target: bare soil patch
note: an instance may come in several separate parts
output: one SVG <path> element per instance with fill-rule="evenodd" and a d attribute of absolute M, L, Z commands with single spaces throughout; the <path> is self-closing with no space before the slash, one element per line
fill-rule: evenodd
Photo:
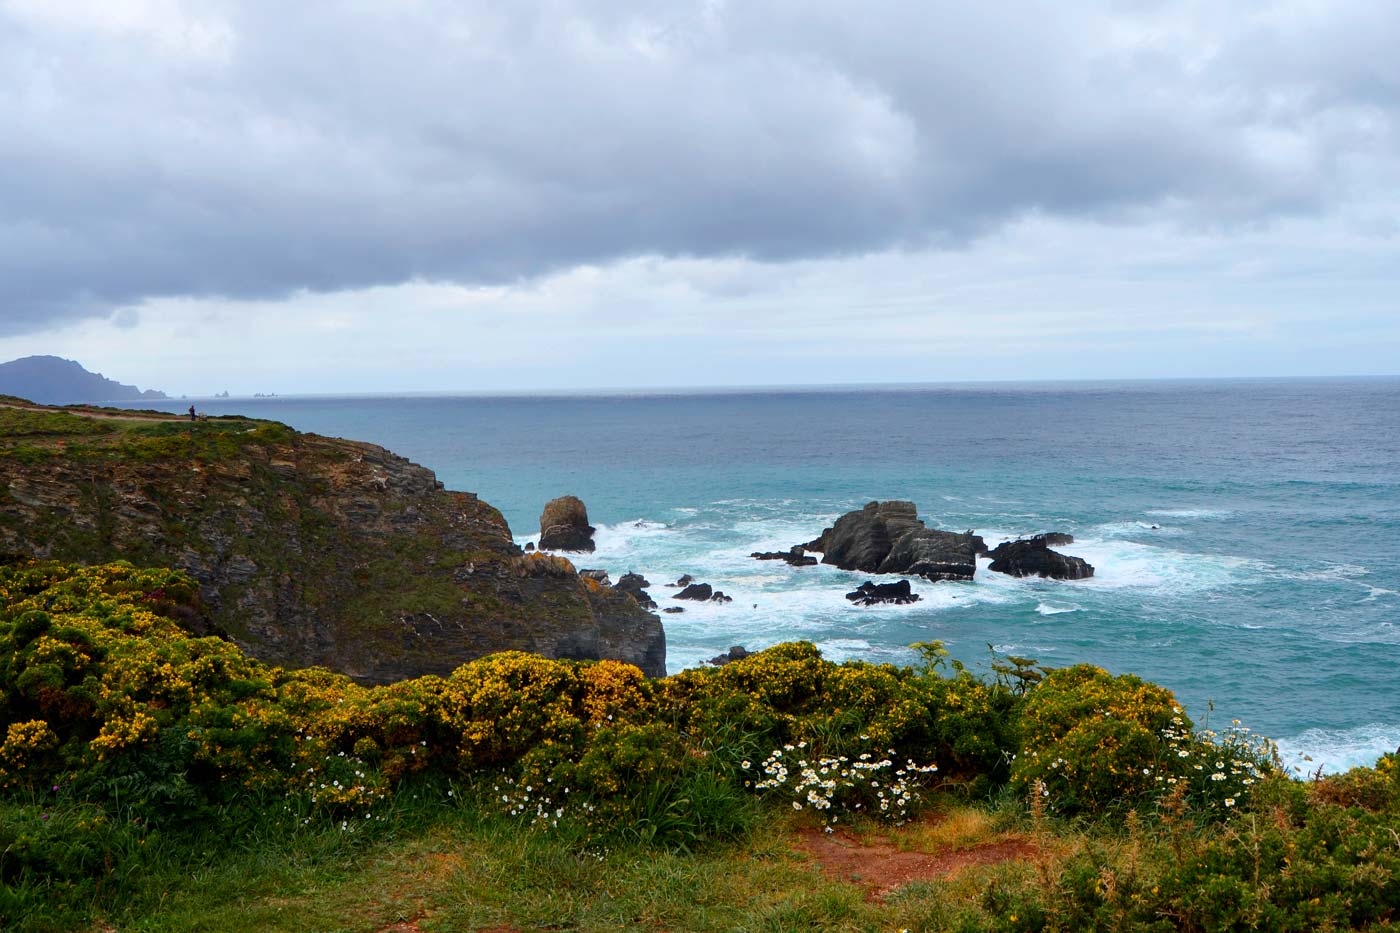
<path fill-rule="evenodd" d="M 823 829 L 803 829 L 798 832 L 797 848 L 811 858 L 828 878 L 855 883 L 866 890 L 867 900 L 880 900 L 910 882 L 945 878 L 971 866 L 988 865 L 1014 860 L 1031 859 L 1039 853 L 1037 847 L 1024 838 L 1016 837 L 937 852 L 912 851 L 899 848 L 888 837 L 864 841 L 842 830 L 828 834 Z"/>

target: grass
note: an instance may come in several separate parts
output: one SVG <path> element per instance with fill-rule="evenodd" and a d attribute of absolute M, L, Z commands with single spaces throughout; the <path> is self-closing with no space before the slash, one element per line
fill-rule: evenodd
<path fill-rule="evenodd" d="M 55 905 L 22 920 L 20 929 L 296 931 L 378 931 L 409 923 L 421 931 L 493 929 L 772 931 L 928 928 L 929 917 L 949 917 L 949 884 L 933 881 L 883 903 L 869 901 L 858 885 L 827 879 L 794 845 L 794 818 L 776 811 L 742 840 L 684 854 L 630 842 L 607 848 L 586 847 L 568 830 L 530 829 L 486 806 L 483 791 L 444 799 L 439 788 L 403 795 L 386 822 L 348 832 L 324 818 L 303 826 L 295 814 L 269 814 L 230 835 L 228 827 L 159 836 L 121 857 L 132 864 L 85 904 Z M 960 827 L 984 826 L 977 810 L 957 809 Z M 974 893 L 982 882 L 953 882 Z"/>

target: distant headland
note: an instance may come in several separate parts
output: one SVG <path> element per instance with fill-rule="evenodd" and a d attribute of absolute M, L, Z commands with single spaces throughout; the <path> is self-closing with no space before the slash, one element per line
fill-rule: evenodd
<path fill-rule="evenodd" d="M 50 355 L 26 357 L 0 364 L 0 394 L 16 396 L 47 404 L 67 404 L 141 400 L 145 399 L 160 400 L 169 398 L 164 392 L 153 390 L 142 390 L 133 385 L 123 384 L 97 373 L 90 372 L 77 362 Z"/>

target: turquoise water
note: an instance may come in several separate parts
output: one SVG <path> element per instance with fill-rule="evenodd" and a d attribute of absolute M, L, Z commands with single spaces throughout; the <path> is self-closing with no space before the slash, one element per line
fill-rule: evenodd
<path fill-rule="evenodd" d="M 472 490 L 503 510 L 521 544 L 534 535 L 543 502 L 564 492 L 582 496 L 598 529 L 599 550 L 581 565 L 646 574 L 663 606 L 670 591 L 659 585 L 687 572 L 722 589 L 736 601 L 664 616 L 672 671 L 698 663 L 735 643 L 753 649 L 795 637 L 814 640 L 829 657 L 909 661 L 908 642 L 941 638 L 964 662 L 985 667 L 989 646 L 1056 665 L 1085 661 L 1144 676 L 1176 691 L 1197 720 L 1240 721 L 1279 740 L 1286 757 L 1306 769 L 1368 762 L 1400 741 L 1400 378 L 1362 380 L 1163 382 L 946 386 L 899 389 L 548 397 L 277 398 L 199 401 L 201 410 L 276 418 L 299 429 L 377 442 L 434 469 L 449 488 Z M 867 577 L 825 567 L 794 569 L 747 555 L 809 540 L 841 512 L 884 498 L 912 499 L 932 527 L 976 530 L 990 540 L 1045 530 L 1072 531 L 1078 542 L 1062 550 L 1087 558 L 1098 570 L 1087 582 L 1018 580 L 981 570 L 973 583 L 914 583 L 923 600 L 911 606 L 855 608 L 842 595 Z"/>

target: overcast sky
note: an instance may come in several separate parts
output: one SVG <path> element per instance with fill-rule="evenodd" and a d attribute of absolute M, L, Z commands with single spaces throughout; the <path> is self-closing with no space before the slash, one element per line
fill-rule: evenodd
<path fill-rule="evenodd" d="M 0 360 L 44 352 L 71 357 L 114 378 L 176 393 L 485 390 L 988 379 L 1393 373 L 1400 371 L 1400 16 L 1393 0 L 1123 0 L 1115 3 L 733 2 L 462 3 L 455 0 L 225 0 L 0 0 Z"/>

